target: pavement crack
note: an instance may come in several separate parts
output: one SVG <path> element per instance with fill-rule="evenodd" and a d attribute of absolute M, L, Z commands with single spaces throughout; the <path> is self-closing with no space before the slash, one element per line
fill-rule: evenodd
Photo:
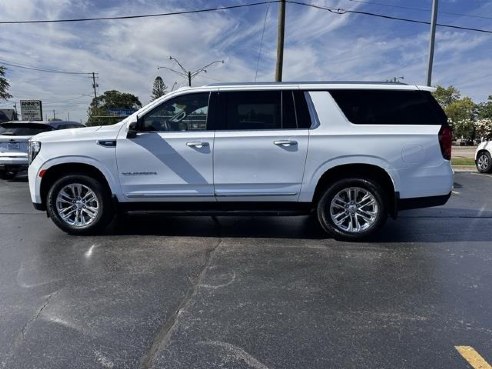
<path fill-rule="evenodd" d="M 6 368 L 12 359 L 15 354 L 15 352 L 19 347 L 25 339 L 27 333 L 30 329 L 32 325 L 39 317 L 49 304 L 53 298 L 59 291 L 59 290 L 48 295 L 44 302 L 36 311 L 33 315 L 26 323 L 21 330 L 15 339 L 11 350 L 6 359 L 2 364 L 2 368 Z"/>
<path fill-rule="evenodd" d="M 48 305 L 53 297 L 54 296 L 56 295 L 58 291 L 56 291 L 50 294 L 49 294 L 44 303 L 36 312 L 33 316 L 24 326 L 21 331 L 22 340 L 24 339 L 27 332 L 31 326 L 37 319 Z"/>
<path fill-rule="evenodd" d="M 178 324 L 181 313 L 186 310 L 186 309 L 192 300 L 196 295 L 202 283 L 204 277 L 212 262 L 214 256 L 222 242 L 221 238 L 214 247 L 209 250 L 206 254 L 205 262 L 202 269 L 195 280 L 193 281 L 189 278 L 191 285 L 184 297 L 176 309 L 175 313 L 165 322 L 156 335 L 150 348 L 141 360 L 140 369 L 150 369 L 156 357 L 157 353 L 165 349 L 166 346 L 169 342 L 173 332 Z"/>

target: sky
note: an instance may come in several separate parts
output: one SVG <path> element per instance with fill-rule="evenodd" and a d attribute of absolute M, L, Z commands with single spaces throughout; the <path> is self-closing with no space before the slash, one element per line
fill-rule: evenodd
<path fill-rule="evenodd" d="M 154 78 L 161 76 L 169 89 L 187 85 L 186 78 L 158 66 L 181 70 L 169 56 L 176 58 L 186 70 L 194 71 L 216 60 L 225 60 L 213 65 L 192 80 L 193 86 L 222 82 L 253 81 L 274 81 L 275 75 L 278 12 L 279 4 L 274 3 L 214 12 L 124 20 L 113 20 L 61 23 L 25 24 L 0 24 L 0 61 L 34 68 L 74 72 L 97 73 L 98 95 L 110 89 L 135 94 L 144 105 L 150 101 Z M 430 25 L 405 22 L 352 13 L 340 14 L 287 2 L 283 81 L 384 81 L 396 78 L 405 83 L 425 85 L 426 81 Z M 1 0 L 0 5 L 0 21 L 45 20 L 94 17 L 105 17 L 163 13 L 254 3 L 262 0 Z M 454 86 L 478 103 L 492 95 L 492 34 L 437 27 L 432 85 Z M 0 102 L 0 108 L 11 108 L 21 100 L 42 99 L 44 116 L 49 119 L 54 117 L 85 122 L 89 105 L 93 97 L 91 74 L 49 73 L 5 65 L 12 99 Z M 432 0 L 297 0 L 303 3 L 338 9 L 368 12 L 430 22 Z M 439 0 L 438 23 L 488 30 L 492 32 L 492 0 Z"/>

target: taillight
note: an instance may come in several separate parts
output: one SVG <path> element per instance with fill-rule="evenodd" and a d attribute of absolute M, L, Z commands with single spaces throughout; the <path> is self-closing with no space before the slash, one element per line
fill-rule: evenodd
<path fill-rule="evenodd" d="M 449 160 L 451 160 L 452 137 L 452 131 L 450 127 L 446 125 L 443 125 L 440 130 L 438 134 L 438 137 L 442 155 L 444 159 Z"/>

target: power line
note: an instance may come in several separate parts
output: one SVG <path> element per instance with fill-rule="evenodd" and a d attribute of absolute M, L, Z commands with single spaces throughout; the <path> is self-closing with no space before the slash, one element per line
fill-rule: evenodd
<path fill-rule="evenodd" d="M 90 75 L 93 73 L 85 72 L 78 72 L 66 71 L 51 69 L 47 69 L 29 66 L 17 64 L 5 61 L 0 59 L 0 64 L 8 65 L 8 66 L 25 69 L 29 70 L 33 70 L 42 72 L 55 73 L 61 74 L 82 75 Z"/>
<path fill-rule="evenodd" d="M 315 8 L 321 10 L 329 11 L 331 13 L 339 15 L 349 14 L 356 14 L 370 16 L 385 19 L 408 22 L 411 23 L 423 24 L 430 25 L 430 22 L 392 16 L 376 13 L 361 11 L 352 10 L 348 10 L 340 8 L 332 8 L 311 4 L 301 2 L 292 0 L 286 0 L 287 3 L 295 4 L 303 6 Z M 454 29 L 471 31 L 483 33 L 492 34 L 492 30 L 488 30 L 475 28 L 465 27 L 447 24 L 437 23 L 437 26 L 441 27 Z"/>
<path fill-rule="evenodd" d="M 150 14 L 107 17 L 76 18 L 68 19 L 42 20 L 1 21 L 0 24 L 25 24 L 48 23 L 56 23 L 79 22 L 89 21 L 112 20 L 119 20 L 169 16 L 175 15 L 194 14 L 249 7 L 282 2 L 279 0 L 269 0 L 253 3 L 236 5 L 192 10 Z M 286 0 L 286 2 L 303 6 L 306 6 L 322 10 L 330 11 L 332 13 L 342 15 L 348 13 L 364 15 L 386 19 L 429 25 L 431 22 L 392 16 L 377 13 L 361 11 L 331 8 L 290 0 Z M 459 26 L 447 24 L 437 24 L 438 26 L 447 28 L 492 34 L 491 30 Z M 362 2 L 362 0 L 349 0 L 354 1 Z M 462 15 L 456 12 L 455 15 Z M 80 74 L 78 73 L 67 73 L 70 74 Z M 482 18 L 490 19 L 485 17 Z"/>
<path fill-rule="evenodd" d="M 57 23 L 80 22 L 90 21 L 111 20 L 135 19 L 144 18 L 189 14 L 193 14 L 226 10 L 249 7 L 262 5 L 280 2 L 280 0 L 267 0 L 269 1 L 264 1 L 246 4 L 235 5 L 212 8 L 208 8 L 184 11 L 179 11 L 163 13 L 136 15 L 106 17 L 75 18 L 69 19 L 41 20 L 32 20 L 10 21 L 0 21 L 0 24 L 24 24 L 47 23 Z"/>
<path fill-rule="evenodd" d="M 368 1 L 360 0 L 347 0 L 347 1 L 365 4 L 371 5 L 375 5 L 389 7 L 404 9 L 411 10 L 427 12 L 431 11 L 431 9 L 429 8 L 419 8 L 399 5 L 389 4 L 377 2 Z M 440 11 L 440 14 L 445 14 L 458 16 L 475 18 L 486 19 L 492 19 L 492 17 L 489 17 L 476 15 L 457 13 L 444 11 Z"/>

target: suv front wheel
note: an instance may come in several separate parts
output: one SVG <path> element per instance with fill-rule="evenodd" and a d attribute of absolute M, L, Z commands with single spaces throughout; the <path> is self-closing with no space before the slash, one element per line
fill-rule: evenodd
<path fill-rule="evenodd" d="M 491 156 L 488 151 L 484 151 L 480 152 L 477 158 L 476 163 L 477 170 L 481 173 L 487 173 L 491 172 L 492 168 L 492 163 Z"/>
<path fill-rule="evenodd" d="M 68 233 L 73 234 L 88 234 L 95 233 L 107 226 L 113 217 L 113 212 L 110 194 L 106 187 L 97 180 L 88 176 L 79 174 L 75 174 L 62 177 L 53 184 L 48 193 L 47 202 L 47 213 L 58 227 Z"/>
<path fill-rule="evenodd" d="M 383 226 L 387 217 L 387 213 L 386 204 L 383 197 L 383 190 L 379 184 L 369 179 L 355 178 L 346 178 L 337 181 L 327 188 L 320 199 L 317 206 L 317 213 L 318 219 L 323 229 L 337 239 L 346 240 L 361 240 L 373 234 Z"/>

